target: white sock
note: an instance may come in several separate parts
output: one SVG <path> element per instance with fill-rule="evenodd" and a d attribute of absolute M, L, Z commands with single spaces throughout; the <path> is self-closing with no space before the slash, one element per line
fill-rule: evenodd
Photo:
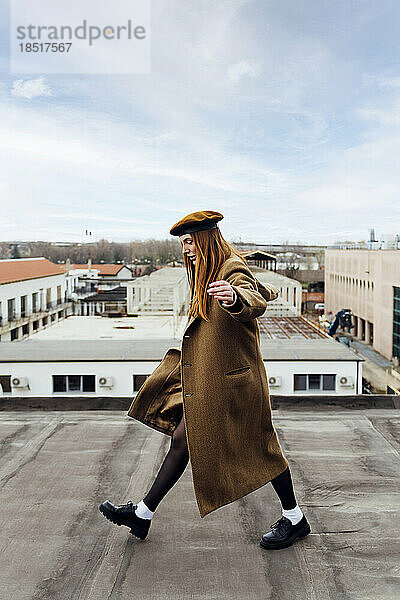
<path fill-rule="evenodd" d="M 296 507 L 293 509 L 288 510 L 282 509 L 282 515 L 289 519 L 292 523 L 294 525 L 295 525 L 301 520 L 303 516 L 303 513 L 297 504 Z"/>
<path fill-rule="evenodd" d="M 146 519 L 150 519 L 154 516 L 154 511 L 151 511 L 142 500 L 138 503 L 136 510 L 135 508 L 135 514 L 140 518 Z"/>

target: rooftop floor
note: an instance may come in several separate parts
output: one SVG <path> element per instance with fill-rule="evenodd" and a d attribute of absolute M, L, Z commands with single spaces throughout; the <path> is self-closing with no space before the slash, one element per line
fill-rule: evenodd
<path fill-rule="evenodd" d="M 178 325 L 177 332 L 174 332 L 173 316 L 168 315 L 143 315 L 136 317 L 119 317 L 83 316 L 71 316 L 35 333 L 30 339 L 40 340 L 85 339 L 118 339 L 122 340 L 172 338 L 183 330 L 187 321 L 187 317 L 178 317 Z"/>
<path fill-rule="evenodd" d="M 282 447 L 290 464 L 298 501 L 311 523 L 312 534 L 290 548 L 272 553 L 259 547 L 259 538 L 280 515 L 280 504 L 270 484 L 200 519 L 192 486 L 190 466 L 158 507 L 147 539 L 143 542 L 130 535 L 127 528 L 114 526 L 98 512 L 97 505 L 106 498 L 116 502 L 141 499 L 151 483 L 169 447 L 169 438 L 118 412 L 0 412 L 0 495 L 2 508 L 0 517 L 1 597 L 19 600 L 132 600 L 204 599 L 281 600 L 393 600 L 399 598 L 400 530 L 399 410 L 305 411 L 278 410 L 272 414 Z"/>

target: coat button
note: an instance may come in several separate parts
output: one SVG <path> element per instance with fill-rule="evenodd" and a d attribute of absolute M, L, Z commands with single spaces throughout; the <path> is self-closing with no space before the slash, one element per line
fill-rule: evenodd
<path fill-rule="evenodd" d="M 187 397 L 193 396 L 193 393 L 186 393 L 184 394 L 186 398 Z"/>

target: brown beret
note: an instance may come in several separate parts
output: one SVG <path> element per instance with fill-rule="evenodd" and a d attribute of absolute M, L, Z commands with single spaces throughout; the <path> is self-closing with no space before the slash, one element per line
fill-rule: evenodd
<path fill-rule="evenodd" d="M 170 235 L 179 236 L 197 231 L 209 230 L 217 228 L 217 222 L 221 220 L 224 216 L 221 213 L 213 211 L 197 211 L 186 216 L 176 223 L 170 230 Z"/>

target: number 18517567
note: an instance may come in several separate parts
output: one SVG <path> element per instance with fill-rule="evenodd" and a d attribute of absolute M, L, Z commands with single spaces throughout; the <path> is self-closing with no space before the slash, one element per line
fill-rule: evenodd
<path fill-rule="evenodd" d="M 45 52 L 43 53 L 52 52 L 69 52 L 69 51 L 73 43 L 60 43 L 48 42 L 34 43 L 27 42 L 18 44 L 21 52 Z"/>

